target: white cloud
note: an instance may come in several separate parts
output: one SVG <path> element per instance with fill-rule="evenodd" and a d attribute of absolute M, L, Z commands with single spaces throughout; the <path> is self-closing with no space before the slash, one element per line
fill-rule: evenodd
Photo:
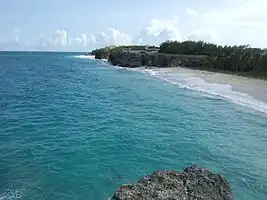
<path fill-rule="evenodd" d="M 231 26 L 229 25 L 236 26 L 251 26 L 249 25 L 256 26 L 252 24 L 255 22 L 257 23 L 259 20 L 262 22 L 266 25 L 267 19 L 267 11 L 266 13 L 267 1 L 265 0 L 243 0 L 231 6 L 230 5 L 226 8 L 220 8 L 213 10 L 207 12 L 203 14 L 202 19 L 205 22 L 209 24 L 215 24 L 218 26 Z M 262 24 L 261 22 L 257 25 L 261 26 Z"/>
<path fill-rule="evenodd" d="M 94 36 L 94 44 L 102 46 L 109 45 L 125 45 L 132 44 L 132 37 L 129 35 L 114 28 L 108 28 L 106 32 L 102 32 Z"/>
<path fill-rule="evenodd" d="M 188 34 L 187 39 L 189 40 L 200 41 L 198 40 L 214 43 L 221 43 L 221 37 L 219 33 L 215 30 L 196 30 L 198 31 L 194 31 Z"/>
<path fill-rule="evenodd" d="M 185 16 L 175 16 L 169 19 L 152 19 L 138 34 L 132 35 L 113 27 L 105 29 L 101 32 L 92 34 L 84 33 L 73 35 L 65 30 L 59 29 L 52 33 L 41 34 L 25 43 L 22 32 L 19 28 L 14 29 L 10 35 L 10 40 L 4 44 L 5 47 L 9 45 L 14 48 L 24 45 L 34 49 L 73 50 L 88 50 L 109 45 L 145 44 L 153 44 L 158 45 L 162 42 L 168 40 L 176 40 L 181 41 L 189 39 L 192 40 L 203 40 L 209 42 L 223 44 L 250 44 L 256 46 L 266 46 L 267 44 L 263 39 L 267 33 L 267 14 L 266 10 L 267 4 L 267 0 L 238 0 L 234 1 L 226 0 L 222 3 L 215 2 L 211 6 L 200 9 L 198 7 L 183 9 L 186 11 L 180 14 Z"/>
<path fill-rule="evenodd" d="M 53 46 L 56 47 L 63 47 L 67 45 L 68 45 L 69 41 L 68 43 L 68 36 L 66 31 L 64 30 L 55 30 L 57 31 L 53 34 L 52 38 L 49 39 L 49 43 Z"/>
<path fill-rule="evenodd" d="M 0 49 L 3 50 L 24 50 L 25 46 L 27 45 L 26 41 L 22 41 L 20 37 L 21 30 L 16 28 L 14 29 L 13 29 L 10 35 L 10 38 L 5 41 L 6 42 L 1 42 L 0 45 Z"/>
<path fill-rule="evenodd" d="M 54 33 L 48 34 L 41 33 L 36 37 L 35 38 L 33 42 L 31 42 L 31 47 L 36 49 L 39 50 L 61 50 L 68 46 L 69 46 L 70 42 L 69 40 L 67 31 L 58 29 Z"/>
<path fill-rule="evenodd" d="M 118 30 L 113 28 L 109 28 L 108 31 L 110 32 L 111 38 L 111 43 L 118 44 L 124 44 L 122 45 L 130 44 L 132 43 L 132 39 L 130 35 L 123 33 L 125 32 L 121 32 Z"/>
<path fill-rule="evenodd" d="M 78 36 L 75 38 L 70 38 L 69 40 L 69 44 L 72 45 L 81 45 L 82 43 L 82 39 Z"/>
<path fill-rule="evenodd" d="M 232 1 L 226 0 L 223 6 L 218 4 L 212 9 L 206 10 L 205 12 L 199 13 L 199 15 L 196 19 L 198 24 L 201 30 L 212 30 L 217 32 L 208 34 L 203 38 L 210 38 L 211 41 L 215 42 L 219 41 L 223 44 L 233 45 L 236 44 L 250 44 L 254 47 L 263 47 L 267 45 L 267 42 L 262 39 L 267 32 L 267 11 L 266 13 L 267 1 L 265 0 L 240 0 Z M 191 37 L 197 37 L 192 33 Z M 199 35 L 203 35 L 202 33 Z"/>
<path fill-rule="evenodd" d="M 91 44 L 94 44 L 96 41 L 95 36 L 93 35 L 86 36 L 88 35 L 84 33 L 79 36 L 73 39 L 74 38 L 70 38 L 70 42 L 72 40 L 76 40 L 78 45 L 81 45 L 85 47 Z"/>
<path fill-rule="evenodd" d="M 179 40 L 181 39 L 181 35 L 179 30 L 178 27 L 178 17 L 174 16 L 173 18 L 169 20 L 167 19 L 152 19 L 150 24 L 151 25 L 147 27 L 146 31 L 148 35 L 152 35 L 156 37 L 164 36 L 162 35 L 167 35 L 168 37 L 168 39 L 175 40 Z"/>
<path fill-rule="evenodd" d="M 47 42 L 45 38 L 44 39 L 44 35 L 45 34 L 41 33 L 35 38 L 36 44 L 37 42 L 36 46 L 41 47 L 41 48 L 46 46 Z"/>
<path fill-rule="evenodd" d="M 142 44 L 144 43 L 143 38 L 139 35 L 140 36 L 136 36 L 133 40 L 132 43 L 135 44 L 139 44 L 137 45 Z"/>
<path fill-rule="evenodd" d="M 80 38 L 79 38 L 83 46 L 87 46 L 87 44 L 89 41 L 89 40 L 86 34 L 84 33 L 82 34 L 81 34 Z"/>
<path fill-rule="evenodd" d="M 37 38 L 36 36 L 36 46 L 40 49 L 51 49 L 55 50 L 66 49 L 75 49 L 86 50 L 98 47 L 100 47 L 108 45 L 121 45 L 132 44 L 132 40 L 131 36 L 114 28 L 109 28 L 104 32 L 100 32 L 99 34 L 93 35 L 95 34 L 88 35 L 85 33 L 73 37 L 68 34 L 66 30 L 57 30 L 52 34 L 48 35 L 44 35 L 42 32 Z"/>
<path fill-rule="evenodd" d="M 21 30 L 16 28 L 14 29 L 13 30 L 13 42 L 18 43 L 20 42 L 20 34 Z"/>
<path fill-rule="evenodd" d="M 155 44 L 157 45 L 164 41 L 169 40 L 183 40 L 183 38 L 178 27 L 179 27 L 178 22 L 178 17 L 175 16 L 171 19 L 152 19 L 150 22 L 149 26 L 141 31 L 139 36 L 136 37 L 134 41 L 139 43 L 150 44 Z"/>
<path fill-rule="evenodd" d="M 41 50 L 82 50 L 86 51 L 92 49 L 109 45 L 118 45 L 141 44 L 145 44 L 158 45 L 163 42 L 167 40 L 176 40 L 181 41 L 187 39 L 205 40 L 209 40 L 213 41 L 216 35 L 214 31 L 196 31 L 191 33 L 187 35 L 182 36 L 182 35 L 179 29 L 179 22 L 178 17 L 174 16 L 173 18 L 169 19 L 152 19 L 146 28 L 142 29 L 138 35 L 134 37 L 126 33 L 115 28 L 109 28 L 102 32 L 95 34 L 88 35 L 85 33 L 75 36 L 70 36 L 66 30 L 58 29 L 54 33 L 50 34 L 46 34 L 42 33 L 35 38 L 35 42 L 27 42 L 26 46 Z M 19 41 L 19 31 L 15 31 L 17 37 L 15 37 L 15 41 Z"/>
<path fill-rule="evenodd" d="M 186 11 L 186 14 L 193 17 L 198 17 L 199 15 L 197 11 L 193 9 L 188 8 Z"/>

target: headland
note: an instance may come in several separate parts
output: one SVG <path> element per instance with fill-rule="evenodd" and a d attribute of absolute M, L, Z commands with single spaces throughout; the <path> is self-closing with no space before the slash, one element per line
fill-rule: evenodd
<path fill-rule="evenodd" d="M 96 59 L 108 59 L 109 62 L 114 65 L 118 65 L 122 67 L 138 67 L 142 66 L 163 68 L 170 67 L 184 67 L 194 69 L 231 74 L 263 79 L 267 79 L 267 54 L 265 49 L 253 48 L 248 45 L 234 46 L 224 46 L 198 41 L 199 42 L 191 41 L 186 41 L 182 42 L 174 41 L 167 41 L 162 43 L 159 47 L 151 46 L 112 46 L 94 50 L 92 53 Z"/>

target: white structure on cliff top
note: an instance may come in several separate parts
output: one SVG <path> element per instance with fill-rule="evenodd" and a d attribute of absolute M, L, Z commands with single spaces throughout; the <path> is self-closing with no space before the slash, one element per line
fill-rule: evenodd
<path fill-rule="evenodd" d="M 146 46 L 148 47 L 144 47 L 146 48 L 142 50 L 132 50 L 132 49 L 131 47 L 125 48 L 122 49 L 122 52 L 133 53 L 147 53 L 145 52 L 154 53 L 158 53 L 159 49 L 158 47 L 152 47 Z"/>

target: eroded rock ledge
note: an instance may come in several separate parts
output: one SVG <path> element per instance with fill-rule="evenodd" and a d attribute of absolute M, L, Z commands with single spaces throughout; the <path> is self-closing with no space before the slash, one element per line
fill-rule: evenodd
<path fill-rule="evenodd" d="M 178 200 L 232 200 L 233 198 L 229 184 L 227 182 L 221 175 L 213 173 L 207 169 L 199 168 L 194 166 L 187 168 L 182 172 L 174 171 L 157 171 L 151 174 L 144 177 L 135 184 L 127 185 L 122 185 L 114 194 L 111 200 Z"/>
<path fill-rule="evenodd" d="M 144 53 L 137 51 L 139 52 L 126 52 L 120 51 L 118 52 L 114 52 L 110 53 L 108 59 L 111 64 L 117 66 L 133 68 L 143 66 L 150 66 L 163 68 L 166 67 L 176 67 L 180 66 L 189 67 L 198 67 L 202 66 L 203 63 L 204 65 L 204 60 L 202 60 L 208 57 L 201 55 L 178 55 L 174 54 L 156 53 Z"/>

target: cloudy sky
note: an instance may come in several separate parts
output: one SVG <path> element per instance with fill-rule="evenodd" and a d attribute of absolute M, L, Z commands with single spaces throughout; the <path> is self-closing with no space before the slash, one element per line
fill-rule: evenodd
<path fill-rule="evenodd" d="M 226 0 L 222 1 L 216 0 L 168 0 L 162 1 L 158 0 L 114 0 L 110 1 L 82 0 L 25 0 L 21 1 L 15 0 L 0 0 L 0 50 L 47 50 L 70 51 L 88 51 L 98 47 L 114 44 L 155 44 L 157 45 L 166 40 L 201 40 L 221 44 L 249 44 L 256 47 L 267 48 L 267 0 Z"/>

